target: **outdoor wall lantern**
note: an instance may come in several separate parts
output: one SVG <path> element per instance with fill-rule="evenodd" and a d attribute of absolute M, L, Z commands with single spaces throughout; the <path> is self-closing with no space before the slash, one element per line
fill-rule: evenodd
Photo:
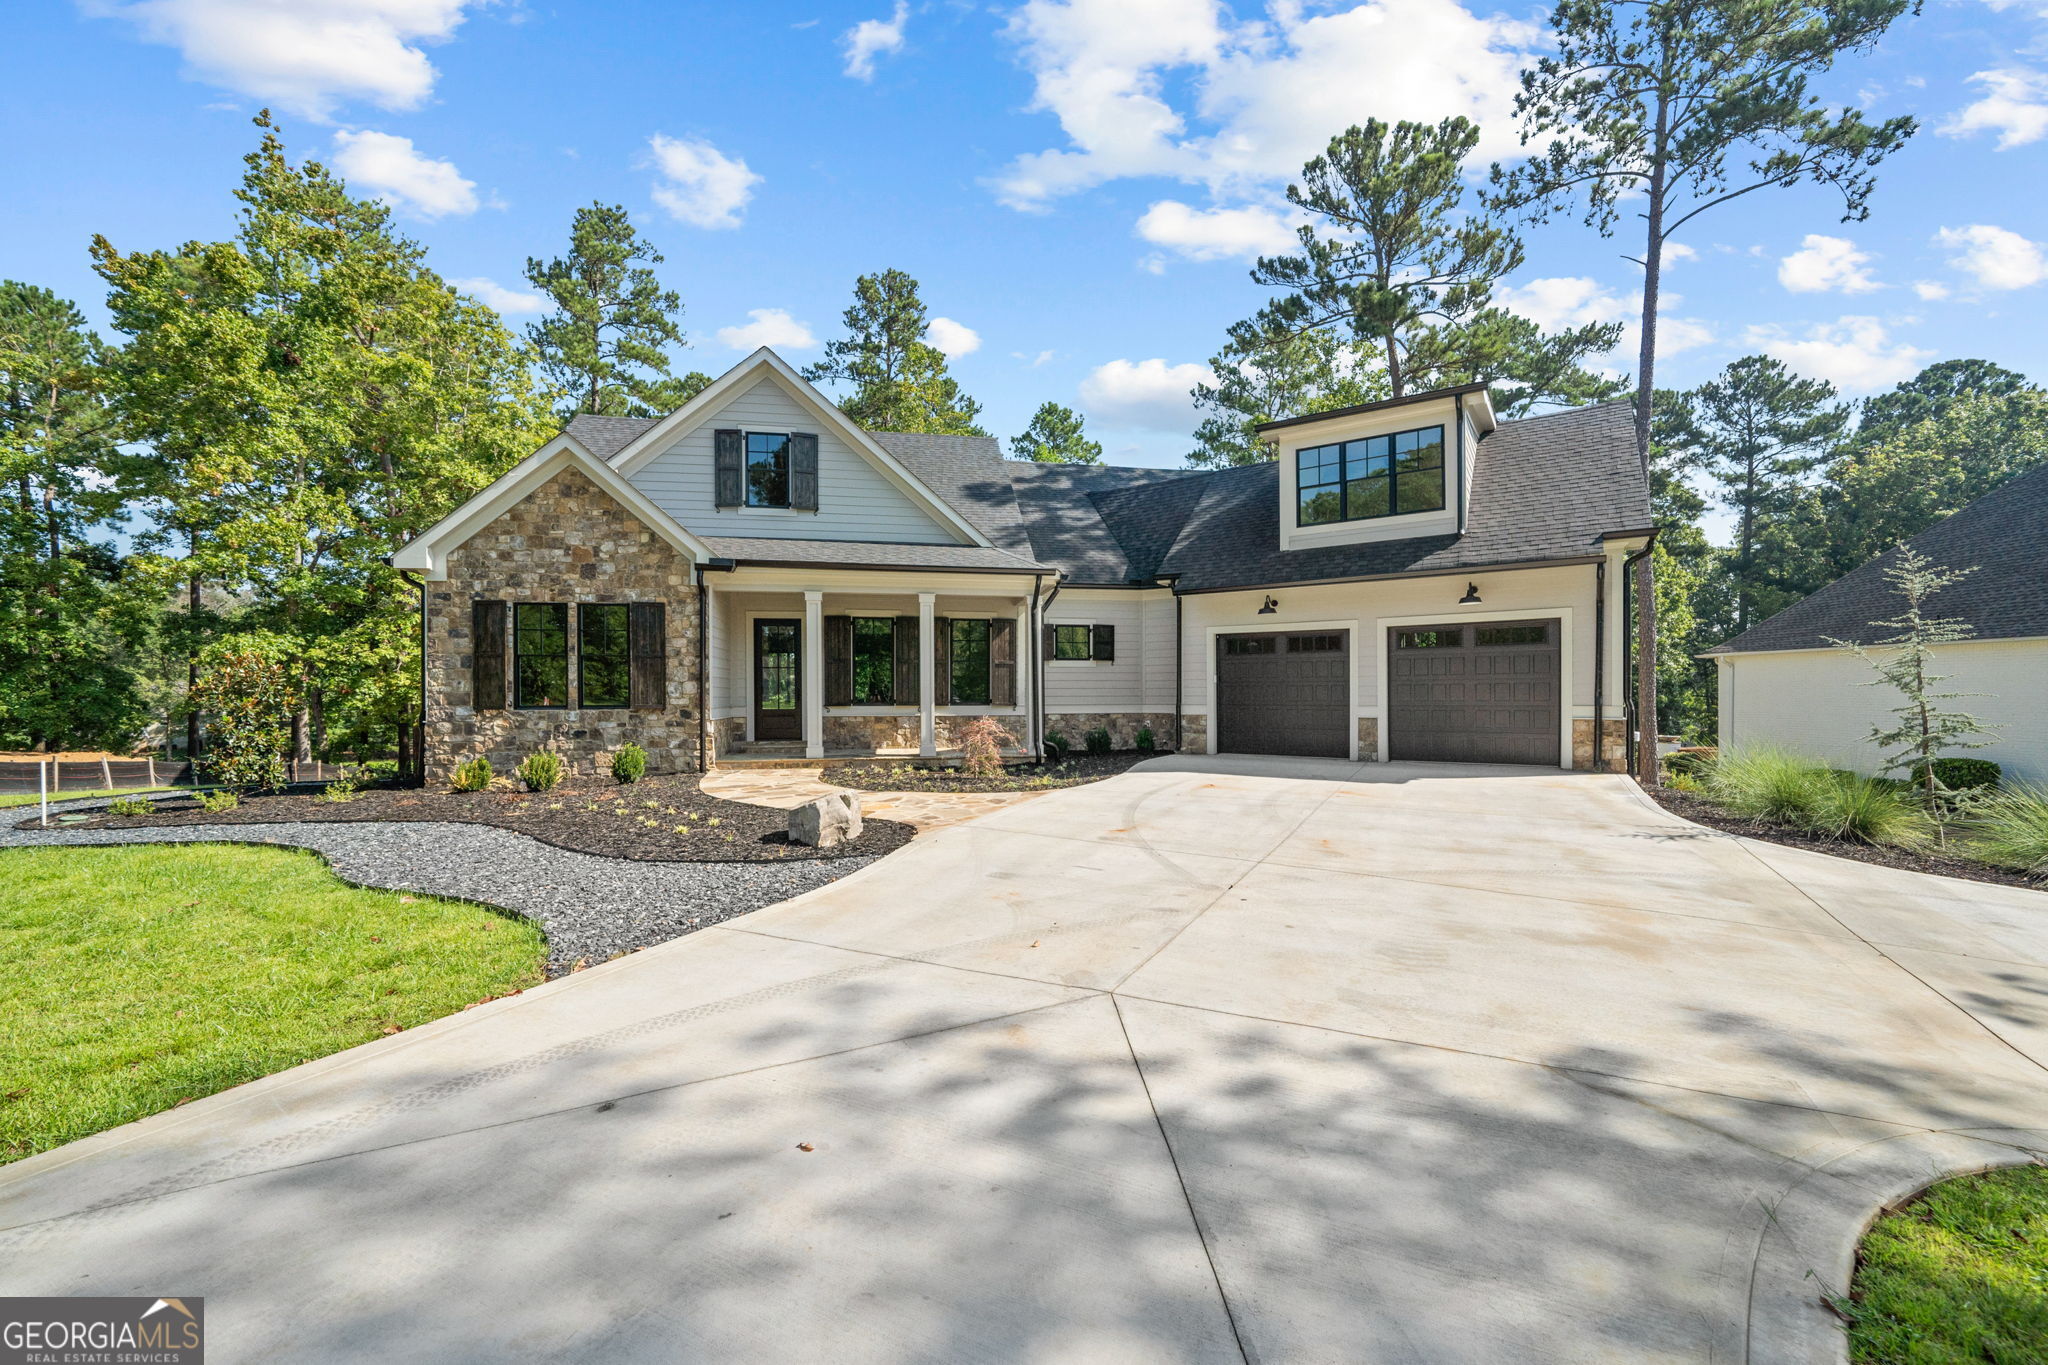
<path fill-rule="evenodd" d="M 1274 614 L 1277 609 L 1277 599 L 1269 595 L 1265 597 L 1264 602 L 1257 614 Z"/>
<path fill-rule="evenodd" d="M 1475 583 L 1468 583 L 1468 587 L 1464 596 L 1459 599 L 1459 605 L 1465 605 L 1480 604 L 1482 600 Z"/>

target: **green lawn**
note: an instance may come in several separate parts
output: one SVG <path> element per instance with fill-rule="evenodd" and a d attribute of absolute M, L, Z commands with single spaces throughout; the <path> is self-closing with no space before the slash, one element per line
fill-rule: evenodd
<path fill-rule="evenodd" d="M 102 798 L 189 789 L 184 787 L 163 786 L 82 791 L 68 790 L 60 794 L 53 792 L 50 796 L 51 805 L 55 806 L 60 801 L 74 801 L 84 799 Z M 23 806 L 37 807 L 41 798 L 38 793 L 31 792 L 24 794 L 0 794 L 0 809 Z"/>
<path fill-rule="evenodd" d="M 1851 1350 L 1856 1365 L 2041 1365 L 2048 1360 L 2048 1167 L 2027 1165 L 1938 1183 L 1921 1199 L 1879 1220 L 1865 1239 L 1852 1302 L 1838 1305 L 1851 1318 Z"/>
<path fill-rule="evenodd" d="M 232 846 L 17 848 L 0 855 L 0 1164 L 455 1011 L 474 1001 L 540 982 L 546 948 L 537 927 L 472 905 L 348 887 L 308 852 Z"/>

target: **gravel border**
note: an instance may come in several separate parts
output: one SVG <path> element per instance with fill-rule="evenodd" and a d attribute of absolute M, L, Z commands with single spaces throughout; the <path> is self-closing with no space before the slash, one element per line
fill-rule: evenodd
<path fill-rule="evenodd" d="M 823 886 L 875 861 L 874 856 L 783 862 L 692 863 L 635 861 L 567 851 L 515 833 L 479 824 L 383 822 L 115 829 L 0 830 L 0 848 L 191 843 L 221 843 L 297 847 L 317 853 L 341 880 L 358 886 L 425 893 L 507 911 L 538 922 L 548 939 L 548 976 L 567 974 L 580 960 L 593 964 L 758 910 Z"/>

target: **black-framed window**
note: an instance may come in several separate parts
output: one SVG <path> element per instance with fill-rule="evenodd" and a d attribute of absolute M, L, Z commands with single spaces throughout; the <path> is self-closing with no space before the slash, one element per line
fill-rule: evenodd
<path fill-rule="evenodd" d="M 894 617 L 871 618 L 857 617 L 852 619 L 852 700 L 854 704 L 893 704 L 895 699 L 895 666 L 894 643 L 896 622 Z"/>
<path fill-rule="evenodd" d="M 1397 647 L 1403 649 L 1434 648 L 1462 648 L 1463 628 L 1425 630 L 1402 630 L 1397 633 Z"/>
<path fill-rule="evenodd" d="M 626 708 L 630 701 L 630 607 L 624 603 L 585 603 L 578 606 L 578 693 L 580 706 L 587 708 Z"/>
<path fill-rule="evenodd" d="M 991 696 L 990 667 L 990 621 L 978 618 L 953 618 L 950 623 L 950 647 L 951 699 L 954 704 L 988 704 Z"/>
<path fill-rule="evenodd" d="M 1269 636 L 1234 636 L 1224 638 L 1224 652 L 1229 655 L 1268 655 L 1277 653 L 1277 637 Z"/>
<path fill-rule="evenodd" d="M 746 437 L 746 500 L 748 506 L 785 508 L 790 505 L 790 442 L 788 434 L 747 432 Z"/>
<path fill-rule="evenodd" d="M 1087 624 L 1060 624 L 1054 626 L 1054 660 L 1087 661 L 1093 658 L 1093 628 Z"/>
<path fill-rule="evenodd" d="M 561 603 L 518 603 L 514 605 L 515 707 L 526 709 L 561 709 L 568 705 L 568 605 Z"/>
<path fill-rule="evenodd" d="M 1297 450 L 1297 524 L 1305 526 L 1440 510 L 1445 506 L 1443 429 L 1441 425 Z"/>
<path fill-rule="evenodd" d="M 1480 646 L 1544 645 L 1548 640 L 1548 629 L 1544 623 L 1528 625 L 1484 626 L 1475 628 L 1475 644 Z"/>

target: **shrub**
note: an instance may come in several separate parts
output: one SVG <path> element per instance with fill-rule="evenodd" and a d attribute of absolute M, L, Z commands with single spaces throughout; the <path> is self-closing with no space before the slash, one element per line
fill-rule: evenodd
<path fill-rule="evenodd" d="M 1150 753 L 1154 751 L 1156 743 L 1154 733 L 1149 726 L 1139 728 L 1134 739 L 1134 747 L 1138 752 Z"/>
<path fill-rule="evenodd" d="M 1663 765 L 1667 774 L 1697 776 L 1714 763 L 1719 751 L 1713 746 L 1689 746 L 1672 751 L 1663 757 Z"/>
<path fill-rule="evenodd" d="M 239 805 L 239 798 L 234 791 L 222 788 L 201 792 L 197 798 L 202 807 L 210 813 L 221 813 L 236 809 Z"/>
<path fill-rule="evenodd" d="M 1840 781 L 1816 764 L 1777 748 L 1759 747 L 1721 754 L 1706 774 L 1707 796 L 1736 817 L 1802 828 L 1810 827 L 1820 807 Z"/>
<path fill-rule="evenodd" d="M 1858 841 L 1872 845 L 1917 848 L 1927 843 L 1934 830 L 1931 819 L 1908 795 L 1892 787 L 1861 776 L 1828 774 L 1830 781 L 1822 787 L 1805 829 L 1828 838 Z"/>
<path fill-rule="evenodd" d="M 635 783 L 645 775 L 647 762 L 646 752 L 635 743 L 629 741 L 613 753 L 610 764 L 612 776 L 621 784 Z"/>
<path fill-rule="evenodd" d="M 321 801 L 329 803 L 344 803 L 354 800 L 360 793 L 363 783 L 363 776 L 360 769 L 345 766 L 336 778 L 330 780 L 318 796 Z"/>
<path fill-rule="evenodd" d="M 1056 764 L 1062 762 L 1071 751 L 1071 745 L 1064 735 L 1056 732 L 1047 734 L 1044 738 L 1044 747 L 1047 761 Z"/>
<path fill-rule="evenodd" d="M 270 788 L 284 785 L 286 777 L 285 752 L 290 742 L 290 717 L 297 704 L 297 688 L 285 664 L 262 649 L 217 647 L 204 656 L 201 674 L 187 704 L 207 714 L 207 750 L 200 764 L 216 782 L 235 787 Z"/>
<path fill-rule="evenodd" d="M 154 808 L 153 803 L 144 797 L 123 797 L 111 800 L 106 807 L 107 813 L 115 816 L 128 817 L 145 816 L 151 814 Z"/>
<path fill-rule="evenodd" d="M 964 770 L 969 776 L 982 777 L 1000 776 L 1003 770 L 1002 757 L 1002 743 L 1011 736 L 996 718 L 984 716 L 975 720 L 965 727 L 961 734 Z"/>
<path fill-rule="evenodd" d="M 2016 782 L 1977 802 L 1969 812 L 1967 849 L 1973 856 L 2035 876 L 2048 876 L 2048 786 Z"/>
<path fill-rule="evenodd" d="M 564 764 L 559 755 L 553 751 L 544 749 L 530 754 L 519 763 L 516 775 L 529 792 L 543 792 L 551 789 L 559 783 L 564 771 Z"/>
<path fill-rule="evenodd" d="M 493 769 L 487 757 L 480 756 L 459 765 L 452 774 L 451 783 L 453 790 L 460 792 L 475 792 L 487 789 L 493 778 Z"/>
<path fill-rule="evenodd" d="M 1934 760 L 1931 766 L 1937 783 L 1950 792 L 1958 793 L 1999 787 L 2002 776 L 2002 767 L 1992 760 L 1961 757 L 1942 757 Z M 1914 764 L 1908 777 L 1913 785 L 1925 787 L 1925 765 Z"/>
<path fill-rule="evenodd" d="M 1666 784 L 1669 789 L 1692 794 L 1704 793 L 1705 785 L 1698 777 L 1683 771 L 1671 774 Z"/>
<path fill-rule="evenodd" d="M 396 779 L 398 775 L 398 765 L 395 759 L 371 759 L 360 764 L 359 768 L 366 782 L 373 782 Z"/>
<path fill-rule="evenodd" d="M 1092 755 L 1106 755 L 1112 751 L 1111 737 L 1107 729 L 1098 727 L 1085 733 L 1084 740 L 1087 752 Z"/>

